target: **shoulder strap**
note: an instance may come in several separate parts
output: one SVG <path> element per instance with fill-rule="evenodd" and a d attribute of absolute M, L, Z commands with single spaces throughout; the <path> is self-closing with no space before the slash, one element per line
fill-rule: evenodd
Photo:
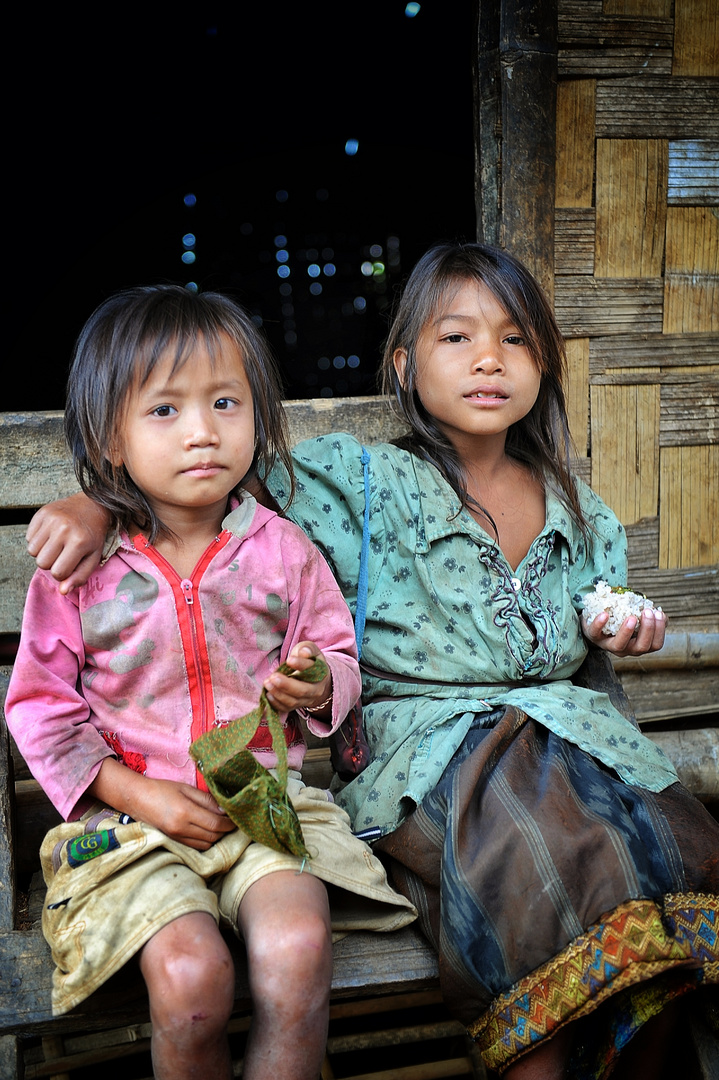
<path fill-rule="evenodd" d="M 365 624 L 368 586 L 369 525 L 370 497 L 370 481 L 369 472 L 370 454 L 366 447 L 362 446 L 361 462 L 363 466 L 365 503 L 364 508 L 363 528 L 355 619 L 355 632 L 358 656 L 361 656 L 362 642 Z"/>

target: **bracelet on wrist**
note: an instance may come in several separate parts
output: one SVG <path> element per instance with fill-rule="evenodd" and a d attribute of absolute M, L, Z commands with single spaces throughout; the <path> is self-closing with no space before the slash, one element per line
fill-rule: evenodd
<path fill-rule="evenodd" d="M 318 713 L 325 709 L 332 702 L 333 694 L 332 691 L 329 696 L 322 702 L 314 706 L 304 706 L 303 711 L 309 713 Z"/>

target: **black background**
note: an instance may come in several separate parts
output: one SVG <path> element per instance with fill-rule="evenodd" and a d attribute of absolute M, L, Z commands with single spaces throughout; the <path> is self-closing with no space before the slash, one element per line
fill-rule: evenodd
<path fill-rule="evenodd" d="M 5 292 L 8 351 L 0 410 L 62 408 L 71 346 L 84 320 L 105 296 L 132 284 L 174 281 L 229 292 L 245 304 L 264 327 L 279 360 L 288 397 L 373 393 L 378 353 L 395 289 L 430 242 L 474 236 L 472 108 L 472 0 L 425 0 L 415 18 L 407 18 L 404 0 L 268 3 L 73 5 L 24 10 L 6 18 L 6 85 Z M 333 277 L 320 273 L 321 295 L 311 296 L 307 267 L 334 265 Z M 183 265 L 183 235 L 196 236 L 194 265 Z M 286 249 L 290 278 L 278 278 L 277 247 Z M 367 261 L 385 265 L 370 278 L 360 270 Z M 357 154 L 344 152 L 348 139 L 358 140 Z M 188 193 L 197 197 L 194 208 L 184 205 Z"/>

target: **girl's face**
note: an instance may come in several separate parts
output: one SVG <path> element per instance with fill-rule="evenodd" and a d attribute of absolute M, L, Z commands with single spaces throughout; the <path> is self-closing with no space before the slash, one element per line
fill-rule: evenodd
<path fill-rule="evenodd" d="M 174 356 L 170 350 L 156 365 L 146 383 L 131 390 L 111 458 L 113 465 L 124 465 L 161 520 L 172 529 L 173 522 L 187 521 L 187 511 L 201 512 L 204 518 L 215 513 L 219 524 L 226 511 L 227 497 L 249 470 L 254 456 L 255 432 L 252 395 L 239 350 L 229 337 L 221 335 L 212 357 L 202 338 L 183 365 L 172 372 Z"/>
<path fill-rule="evenodd" d="M 425 326 L 419 338 L 416 353 L 416 390 L 423 405 L 461 455 L 477 450 L 476 437 L 504 440 L 509 427 L 527 415 L 536 401 L 540 386 L 540 375 L 525 338 L 491 291 L 483 283 L 462 281 L 454 295 L 447 299 L 435 318 Z M 402 382 L 407 358 L 405 349 L 398 349 L 394 357 L 395 368 Z"/>

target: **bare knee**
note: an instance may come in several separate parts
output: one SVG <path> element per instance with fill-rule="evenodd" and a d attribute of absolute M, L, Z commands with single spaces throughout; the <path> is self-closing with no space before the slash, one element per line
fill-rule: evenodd
<path fill-rule="evenodd" d="M 198 1039 L 211 1038 L 225 1028 L 233 1007 L 235 975 L 232 957 L 214 922 L 207 917 L 209 927 L 201 927 L 198 933 L 191 923 L 186 927 L 177 926 L 160 940 L 152 939 L 144 949 L 140 959 L 141 968 L 148 988 L 153 1026 L 181 1030 L 192 1038 L 196 1031 Z"/>
<path fill-rule="evenodd" d="M 249 967 L 253 986 L 260 986 L 265 997 L 277 996 L 278 1000 L 286 999 L 295 987 L 307 989 L 312 986 L 326 987 L 328 995 L 331 975 L 331 932 L 327 921 L 319 912 L 291 912 L 284 925 L 253 929 L 247 941 Z"/>
<path fill-rule="evenodd" d="M 294 1013 L 326 1010 L 328 1005 L 332 970 L 331 929 L 326 889 L 321 881 L 308 875 L 275 873 L 262 879 L 248 891 L 240 910 L 241 926 L 247 949 L 249 973 L 255 1009 L 283 1018 L 283 1023 L 291 1024 Z"/>

